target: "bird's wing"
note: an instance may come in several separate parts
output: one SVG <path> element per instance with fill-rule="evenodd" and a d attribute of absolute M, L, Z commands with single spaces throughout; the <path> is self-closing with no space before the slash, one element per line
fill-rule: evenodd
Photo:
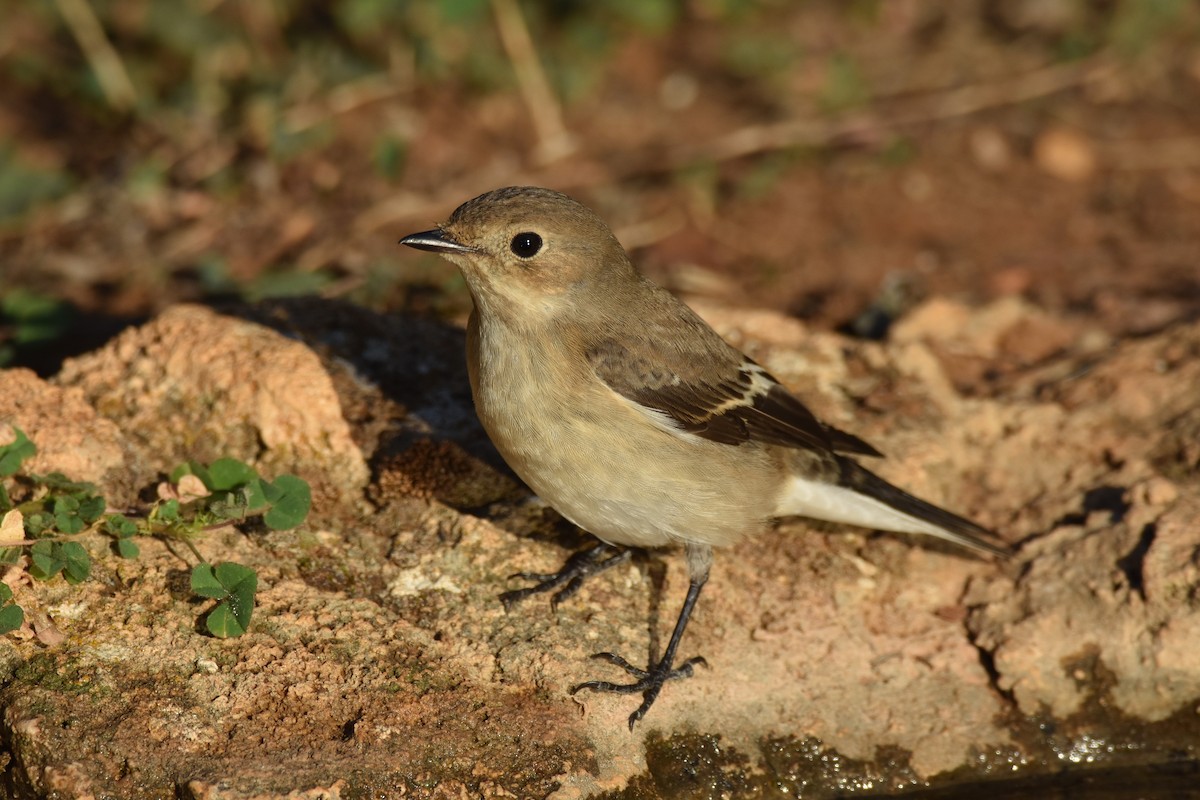
<path fill-rule="evenodd" d="M 729 348 L 729 352 L 713 351 L 703 353 L 703 368 L 697 369 L 693 360 L 680 358 L 684 368 L 675 369 L 662 350 L 640 354 L 624 344 L 611 339 L 597 343 L 587 351 L 588 360 L 597 376 L 612 390 L 650 411 L 674 428 L 721 443 L 735 445 L 755 441 L 782 446 L 880 457 L 879 451 L 857 437 L 821 423 L 810 410 L 759 365 Z"/>
<path fill-rule="evenodd" d="M 854 435 L 825 424 L 825 430 L 831 441 L 833 450 L 837 453 L 849 455 L 858 455 L 881 458 L 884 454 L 868 442 Z"/>

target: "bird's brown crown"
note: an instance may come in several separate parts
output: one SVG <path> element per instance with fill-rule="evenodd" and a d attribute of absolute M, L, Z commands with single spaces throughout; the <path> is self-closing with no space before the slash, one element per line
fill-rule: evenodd
<path fill-rule="evenodd" d="M 562 193 L 538 187 L 508 187 L 488 192 L 462 204 L 439 229 L 440 235 L 463 248 L 445 255 L 460 265 L 477 299 L 487 303 L 487 295 L 528 298 L 563 294 L 581 282 L 601 282 L 607 279 L 626 279 L 635 272 L 625 252 L 604 221 L 586 207 Z"/>

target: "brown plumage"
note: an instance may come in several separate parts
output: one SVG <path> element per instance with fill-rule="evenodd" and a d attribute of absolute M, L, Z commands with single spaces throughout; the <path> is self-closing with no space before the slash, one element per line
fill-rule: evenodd
<path fill-rule="evenodd" d="M 438 229 L 405 237 L 404 244 L 441 253 L 463 271 L 475 305 L 468 329 L 468 363 L 477 413 L 499 451 L 531 488 L 569 519 L 610 544 L 646 547 L 683 543 L 692 573 L 688 596 L 663 660 L 643 671 L 614 656 L 609 658 L 637 678 L 630 684 L 589 683 L 586 688 L 645 693 L 631 725 L 647 711 L 665 680 L 691 673 L 691 662 L 675 667 L 675 650 L 711 563 L 711 549 L 762 531 L 771 517 L 799 515 L 895 531 L 927 534 L 991 553 L 1004 553 L 980 526 L 892 486 L 849 457 L 882 455 L 860 438 L 823 423 L 771 375 L 726 342 L 682 302 L 638 273 L 605 223 L 579 203 L 559 193 L 527 186 L 491 191 L 464 204 Z M 557 575 L 553 587 L 569 580 Z"/>

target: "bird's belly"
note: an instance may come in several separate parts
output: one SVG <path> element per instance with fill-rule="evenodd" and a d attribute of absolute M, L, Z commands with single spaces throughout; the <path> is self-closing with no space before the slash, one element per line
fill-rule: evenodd
<path fill-rule="evenodd" d="M 602 416 L 595 413 L 596 403 L 614 402 L 609 396 L 571 403 L 552 403 L 545 396 L 529 397 L 522 419 L 494 413 L 486 395 L 475 398 L 481 420 L 504 459 L 536 493 L 569 520 L 598 537 L 613 544 L 654 547 L 680 542 L 726 545 L 762 528 L 773 507 L 775 489 L 757 478 L 763 468 L 754 455 L 695 437 L 683 445 L 675 435 L 653 428 L 631 411 L 628 419 L 633 433 L 621 433 L 622 408 L 610 405 Z"/>

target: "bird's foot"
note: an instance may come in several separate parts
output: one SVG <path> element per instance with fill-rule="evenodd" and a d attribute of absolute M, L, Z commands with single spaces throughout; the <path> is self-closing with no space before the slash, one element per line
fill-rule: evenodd
<path fill-rule="evenodd" d="M 551 599 L 551 608 L 556 608 L 559 603 L 576 593 L 586 578 L 628 560 L 632 551 L 627 549 L 617 549 L 604 542 L 571 555 L 562 568 L 557 573 L 518 573 L 510 577 L 536 582 L 532 586 L 502 593 L 499 598 L 507 611 L 515 604 L 533 595 L 556 590 Z M 613 550 L 617 551 L 606 557 Z"/>
<path fill-rule="evenodd" d="M 706 660 L 699 656 L 688 659 L 677 667 L 673 667 L 668 656 L 650 669 L 643 669 L 636 667 L 620 656 L 613 653 L 603 652 L 595 654 L 593 658 L 605 661 L 621 668 L 635 679 L 633 683 L 621 684 L 604 681 L 589 681 L 576 685 L 570 690 L 572 695 L 584 689 L 603 692 L 626 694 L 642 693 L 643 703 L 629 716 L 629 727 L 632 732 L 636 723 L 644 717 L 659 695 L 665 682 L 671 680 L 692 677 L 694 665 L 708 666 Z"/>

